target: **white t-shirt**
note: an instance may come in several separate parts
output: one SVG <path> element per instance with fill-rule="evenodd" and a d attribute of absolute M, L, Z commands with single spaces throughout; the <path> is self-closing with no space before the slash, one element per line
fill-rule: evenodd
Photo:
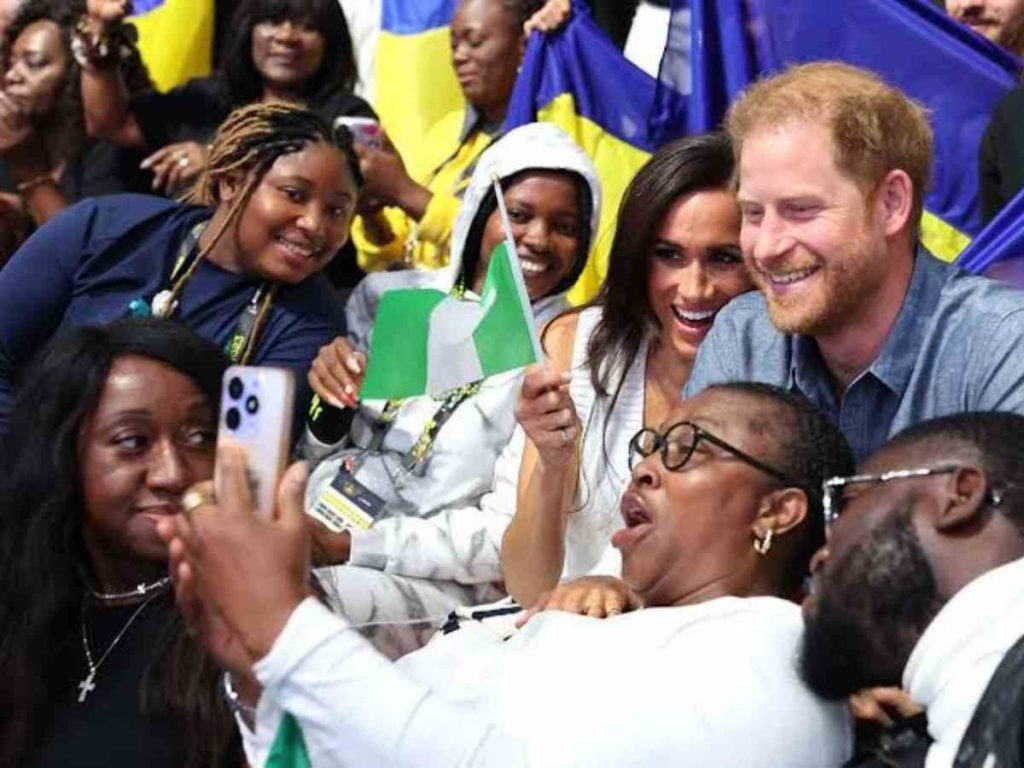
<path fill-rule="evenodd" d="M 255 668 L 263 688 L 255 733 L 243 733 L 251 765 L 262 766 L 285 710 L 298 720 L 314 767 L 355 765 L 437 767 L 460 766 L 706 766 L 748 768 L 834 768 L 848 757 L 850 736 L 845 707 L 819 701 L 802 685 L 795 667 L 803 625 L 797 606 L 772 598 L 722 598 L 690 607 L 647 609 L 602 621 L 553 611 L 541 614 L 505 643 L 481 627 L 465 627 L 392 664 L 379 655 L 341 618 L 309 599 L 296 610 L 270 653 Z"/>

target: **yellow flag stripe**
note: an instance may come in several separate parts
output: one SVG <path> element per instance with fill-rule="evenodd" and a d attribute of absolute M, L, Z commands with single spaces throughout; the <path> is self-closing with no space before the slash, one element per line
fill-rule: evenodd
<path fill-rule="evenodd" d="M 569 301 L 577 305 L 585 302 L 595 296 L 607 273 L 608 257 L 616 223 L 619 205 L 626 187 L 640 168 L 650 157 L 649 153 L 639 149 L 605 131 L 601 126 L 577 113 L 572 94 L 562 94 L 538 111 L 538 120 L 557 124 L 577 142 L 594 162 L 601 180 L 603 200 L 598 230 L 588 262 L 578 281 L 569 293 Z"/>
<path fill-rule="evenodd" d="M 923 244 L 932 254 L 946 262 L 953 262 L 971 241 L 970 237 L 940 218 L 925 210 L 922 218 L 921 229 L 921 239 Z"/>
<path fill-rule="evenodd" d="M 195 77 L 208 75 L 211 71 L 213 30 L 213 5 L 211 0 L 166 0 L 161 6 L 130 20 L 138 29 L 140 53 L 158 90 L 166 91 Z"/>

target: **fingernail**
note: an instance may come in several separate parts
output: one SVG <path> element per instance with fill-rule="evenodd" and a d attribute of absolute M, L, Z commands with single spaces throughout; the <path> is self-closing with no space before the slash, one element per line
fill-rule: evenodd
<path fill-rule="evenodd" d="M 333 396 L 329 395 L 325 395 L 324 398 L 328 403 L 330 405 L 338 409 L 342 409 L 347 406 L 338 399 Z"/>
<path fill-rule="evenodd" d="M 347 369 L 354 374 L 360 374 L 362 371 L 361 367 L 357 358 L 353 356 L 347 356 L 345 363 Z"/>
<path fill-rule="evenodd" d="M 346 384 L 343 386 L 343 390 L 346 395 L 352 396 L 355 390 L 351 384 Z"/>

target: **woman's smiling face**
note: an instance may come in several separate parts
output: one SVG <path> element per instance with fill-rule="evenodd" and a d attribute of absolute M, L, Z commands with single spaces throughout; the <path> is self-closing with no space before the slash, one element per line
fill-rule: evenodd
<path fill-rule="evenodd" d="M 336 147 L 325 142 L 308 143 L 299 151 L 280 156 L 267 171 L 253 192 L 237 222 L 234 232 L 236 259 L 244 272 L 272 282 L 296 284 L 324 268 L 348 239 L 357 197 L 357 186 L 344 154 Z M 221 185 L 221 205 L 230 205 L 241 185 L 232 180 Z"/>

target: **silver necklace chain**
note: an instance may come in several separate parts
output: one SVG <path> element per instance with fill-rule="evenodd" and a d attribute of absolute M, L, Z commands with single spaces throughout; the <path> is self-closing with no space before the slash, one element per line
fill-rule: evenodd
<path fill-rule="evenodd" d="M 132 598 L 144 597 L 152 593 L 161 591 L 171 583 L 171 578 L 168 576 L 157 581 L 148 583 L 140 583 L 133 590 L 120 593 L 106 593 L 100 592 L 91 587 L 89 588 L 92 596 L 96 599 L 102 602 L 115 602 Z"/>
<path fill-rule="evenodd" d="M 81 632 L 83 648 L 89 670 L 86 676 L 78 683 L 79 693 L 77 699 L 78 703 L 84 703 L 89 693 L 95 689 L 95 678 L 98 670 L 131 626 L 146 607 L 160 595 L 158 593 L 152 595 L 139 605 L 111 642 L 98 661 L 94 661 L 87 634 L 85 618 L 85 610 L 83 605 L 81 625 Z"/>

